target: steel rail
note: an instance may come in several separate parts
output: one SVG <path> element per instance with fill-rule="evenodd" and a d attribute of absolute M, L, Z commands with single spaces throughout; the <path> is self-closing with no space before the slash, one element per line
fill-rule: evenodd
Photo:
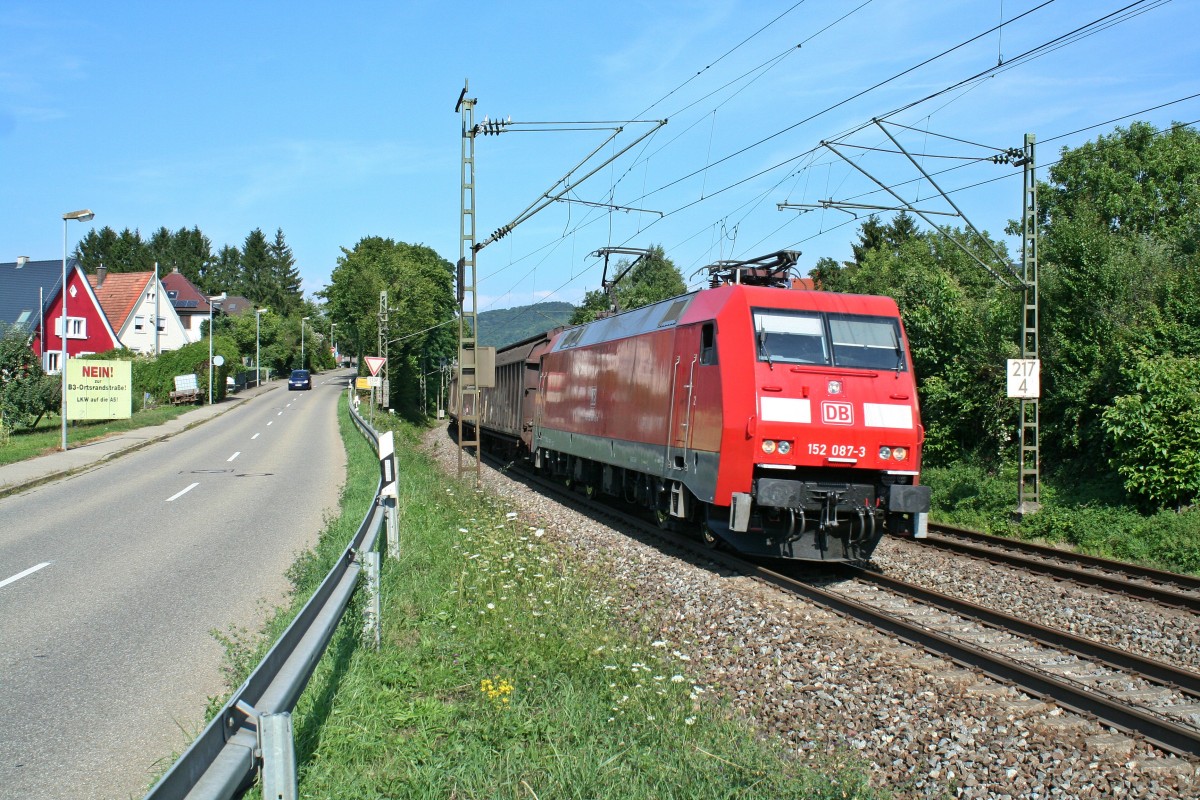
<path fill-rule="evenodd" d="M 861 568 L 846 567 L 859 579 L 912 598 L 922 603 L 1036 640 L 1049 647 L 1067 651 L 1121 670 L 1127 670 L 1200 699 L 1200 673 L 1150 659 L 1057 629 L 1028 621 L 916 585 Z"/>
<path fill-rule="evenodd" d="M 961 642 L 953 638 L 810 584 L 761 567 L 754 567 L 758 577 L 833 610 L 928 650 L 939 653 L 1000 681 L 1016 685 L 1027 692 L 1050 700 L 1072 711 L 1101 720 L 1107 724 L 1138 734 L 1160 748 L 1181 755 L 1200 756 L 1200 731 L 1185 727 L 1052 676 L 1003 656 Z"/>
<path fill-rule="evenodd" d="M 1200 613 L 1200 594 L 1195 595 L 1171 589 L 1139 583 L 1128 578 L 1139 578 L 1167 583 L 1183 589 L 1200 592 L 1200 580 L 1194 577 L 1077 553 L 943 525 L 930 524 L 930 536 L 918 541 L 930 546 L 1072 581 L 1087 586 L 1093 586 L 1166 605 Z M 1078 563 L 1081 567 L 1051 563 L 1035 557 Z M 1125 576 L 1119 577 L 1097 573 L 1094 568 Z M 949 537 L 973 540 L 968 542 Z M 940 530 L 949 535 L 937 535 Z"/>
<path fill-rule="evenodd" d="M 253 782 L 259 757 L 257 715 L 292 711 L 340 622 L 357 585 L 362 566 L 356 554 L 373 549 L 384 517 L 377 487 L 375 501 L 344 551 L 315 592 L 259 664 L 197 738 L 145 796 L 144 800 L 224 800 L 238 796 Z M 352 407 L 350 415 L 363 434 L 378 447 L 378 436 Z"/>

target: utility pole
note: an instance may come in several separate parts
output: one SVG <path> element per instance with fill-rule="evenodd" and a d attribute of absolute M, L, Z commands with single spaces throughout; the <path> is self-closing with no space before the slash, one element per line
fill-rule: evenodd
<path fill-rule="evenodd" d="M 474 121 L 476 99 L 468 97 L 468 85 L 465 80 L 454 110 L 461 114 L 462 128 L 460 243 L 460 258 L 457 265 L 457 296 L 459 304 L 458 398 L 459 478 L 470 466 L 464 466 L 464 453 L 467 447 L 475 447 L 475 469 L 477 486 L 481 479 L 480 436 L 481 389 L 494 386 L 494 348 L 477 346 L 477 255 L 480 250 L 507 235 L 534 215 L 557 202 L 576 202 L 569 196 L 584 182 L 651 135 L 658 128 L 666 124 L 667 120 L 632 120 L 620 123 L 610 121 L 591 123 L 538 122 L 516 123 L 525 130 L 552 130 L 570 124 L 574 130 L 609 131 L 608 138 L 507 224 L 500 226 L 485 241 L 477 242 L 475 196 L 475 136 L 497 135 L 513 128 L 512 118 L 489 120 L 486 114 L 478 125 Z M 574 177 L 577 170 L 583 169 L 593 158 L 620 135 L 627 124 L 653 124 L 652 128 L 581 177 Z M 641 210 L 598 204 L 630 211 Z"/>
<path fill-rule="evenodd" d="M 1022 269 L 1018 272 L 1017 267 L 989 244 L 999 269 L 987 263 L 956 237 L 952 231 L 937 224 L 927 217 L 932 212 L 914 208 L 895 191 L 828 142 L 822 144 L 898 201 L 901 206 L 891 208 L 825 200 L 816 205 L 779 204 L 779 208 L 824 208 L 886 210 L 898 210 L 916 214 L 941 233 L 1006 288 L 1022 293 L 1021 358 L 1008 360 L 1009 398 L 1020 398 L 1018 503 L 1014 513 L 1020 517 L 1040 510 L 1040 434 L 1038 401 L 1040 392 L 1040 364 L 1038 352 L 1038 290 L 1037 213 L 1035 162 L 1035 134 L 1026 133 L 1023 149 L 1011 148 L 991 158 L 993 163 L 1020 166 L 1024 169 L 1022 232 Z M 920 163 L 884 126 L 883 121 L 876 119 L 875 123 L 956 213 L 983 242 L 987 241 Z"/>
<path fill-rule="evenodd" d="M 1022 234 L 1023 284 L 1023 308 L 1022 359 L 1039 363 L 1038 332 L 1038 268 L 1037 199 L 1035 169 L 1035 134 L 1027 133 L 1024 138 L 1023 166 L 1024 172 Z M 1017 514 L 1021 516 L 1036 512 L 1040 507 L 1040 437 L 1039 400 L 1037 395 L 1020 399 L 1020 467 Z"/>
<path fill-rule="evenodd" d="M 423 352 L 421 359 L 420 380 L 420 386 L 422 417 L 427 413 L 427 382 L 426 378 L 427 358 Z"/>
<path fill-rule="evenodd" d="M 475 193 L 475 135 L 474 110 L 477 99 L 467 97 L 468 86 L 466 80 L 454 111 L 461 113 L 462 134 L 460 195 L 461 199 L 460 228 L 460 258 L 457 265 L 457 296 L 459 304 L 458 384 L 458 474 L 460 479 L 468 467 L 464 465 L 464 451 L 469 446 L 474 446 L 476 486 L 481 483 L 481 456 L 478 412 L 480 394 L 476 376 L 477 317 L 477 285 Z"/>
<path fill-rule="evenodd" d="M 387 291 L 382 289 L 379 299 L 377 353 L 384 359 L 379 396 L 379 404 L 382 409 L 388 406 L 388 360 L 386 349 L 388 344 L 388 312 L 389 314 Z M 374 405 L 374 387 L 372 387 Z"/>

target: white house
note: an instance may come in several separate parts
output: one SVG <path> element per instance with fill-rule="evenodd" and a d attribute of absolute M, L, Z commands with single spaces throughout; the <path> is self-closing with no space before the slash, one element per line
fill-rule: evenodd
<path fill-rule="evenodd" d="M 161 281 L 156 281 L 154 272 L 118 273 L 108 274 L 102 266 L 96 273 L 88 278 L 102 307 L 122 346 L 139 353 L 148 354 L 177 349 L 188 343 L 189 339 L 182 321 L 173 306 Z M 157 326 L 157 348 L 155 333 Z"/>

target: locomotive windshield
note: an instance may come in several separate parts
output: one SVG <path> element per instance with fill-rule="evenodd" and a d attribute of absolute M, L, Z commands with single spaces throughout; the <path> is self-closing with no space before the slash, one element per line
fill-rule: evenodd
<path fill-rule="evenodd" d="M 755 309 L 753 313 L 758 355 L 758 360 L 773 363 L 808 364 L 866 369 L 906 370 L 898 323 L 894 318 L 844 314 Z"/>

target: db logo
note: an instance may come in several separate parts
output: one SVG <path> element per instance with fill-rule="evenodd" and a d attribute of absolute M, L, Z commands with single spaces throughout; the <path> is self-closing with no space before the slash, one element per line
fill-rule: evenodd
<path fill-rule="evenodd" d="M 822 419 L 825 424 L 846 425 L 852 425 L 854 421 L 853 418 L 853 404 L 844 402 L 836 402 L 824 401 L 822 404 Z"/>

